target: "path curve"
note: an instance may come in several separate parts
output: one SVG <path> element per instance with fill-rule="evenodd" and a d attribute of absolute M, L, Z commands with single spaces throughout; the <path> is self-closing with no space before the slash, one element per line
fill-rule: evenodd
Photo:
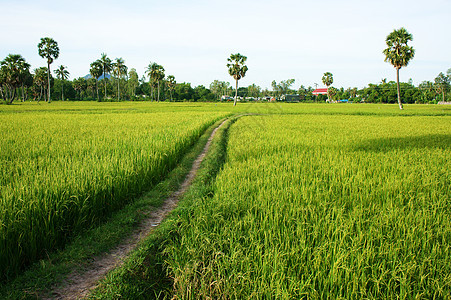
<path fill-rule="evenodd" d="M 75 271 L 68 276 L 61 285 L 53 290 L 50 298 L 43 299 L 81 299 L 87 297 L 90 291 L 96 287 L 99 281 L 111 270 L 121 265 L 129 254 L 155 227 L 159 225 L 168 214 L 176 207 L 177 203 L 181 197 L 188 189 L 196 175 L 201 163 L 206 155 L 217 131 L 227 120 L 226 118 L 222 123 L 213 130 L 201 153 L 193 163 L 192 167 L 179 189 L 166 199 L 161 207 L 150 212 L 148 216 L 139 224 L 138 228 L 133 231 L 130 236 L 108 253 L 101 256 L 95 257 L 86 269 L 82 271 Z"/>

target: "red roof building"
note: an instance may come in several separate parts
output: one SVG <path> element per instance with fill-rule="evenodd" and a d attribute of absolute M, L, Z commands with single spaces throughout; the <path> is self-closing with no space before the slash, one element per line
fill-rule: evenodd
<path fill-rule="evenodd" d="M 323 95 L 327 95 L 328 88 L 317 88 L 319 89 L 315 89 L 312 93 L 314 95 L 318 95 L 322 94 Z"/>

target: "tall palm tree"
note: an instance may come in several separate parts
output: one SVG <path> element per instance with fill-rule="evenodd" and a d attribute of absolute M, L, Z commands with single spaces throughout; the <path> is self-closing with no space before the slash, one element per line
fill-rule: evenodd
<path fill-rule="evenodd" d="M 53 62 L 54 60 L 58 58 L 59 54 L 59 48 L 57 42 L 51 38 L 47 37 L 43 38 L 41 38 L 41 42 L 38 45 L 38 52 L 41 57 L 47 59 L 47 63 L 48 67 L 47 66 L 48 94 L 48 99 L 47 97 L 48 102 L 51 102 L 50 91 L 50 66 Z"/>
<path fill-rule="evenodd" d="M 159 101 L 160 91 L 160 81 L 164 79 L 165 75 L 163 66 L 160 65 L 154 62 L 153 63 L 151 62 L 148 66 L 146 72 L 148 74 L 150 81 L 148 82 L 152 85 L 153 83 L 157 83 L 158 92 L 158 96 L 157 101 Z"/>
<path fill-rule="evenodd" d="M 323 85 L 324 83 L 327 87 L 327 90 L 328 100 L 330 95 L 329 92 L 329 86 L 332 85 L 333 81 L 333 74 L 329 72 L 325 72 L 322 78 Z"/>
<path fill-rule="evenodd" d="M 106 84 L 107 80 L 106 75 L 111 73 L 113 67 L 111 59 L 109 59 L 105 53 L 102 53 L 101 56 L 100 60 L 99 60 L 102 66 L 103 72 L 103 78 L 105 85 L 105 92 L 104 97 L 106 98 L 107 89 L 107 85 Z"/>
<path fill-rule="evenodd" d="M 172 75 L 168 75 L 166 80 L 169 92 L 170 92 L 170 97 L 171 101 L 173 100 L 172 97 L 172 91 L 174 90 L 176 83 L 175 77 Z"/>
<path fill-rule="evenodd" d="M 102 64 L 100 60 L 97 60 L 92 63 L 91 64 L 90 73 L 92 77 L 96 79 L 96 89 L 97 97 L 98 101 L 100 101 L 98 89 L 98 81 L 99 77 L 103 74 L 103 68 Z"/>
<path fill-rule="evenodd" d="M 242 55 L 239 53 L 235 54 L 231 54 L 231 56 L 227 59 L 228 63 L 227 65 L 229 74 L 230 75 L 235 79 L 236 83 L 235 95 L 234 106 L 236 106 L 237 98 L 238 86 L 238 82 L 241 78 L 245 77 L 246 71 L 247 73 L 248 68 L 245 64 L 247 57 Z"/>
<path fill-rule="evenodd" d="M 113 65 L 113 71 L 115 76 L 117 76 L 118 80 L 118 100 L 120 100 L 120 80 L 123 76 L 127 74 L 127 66 L 125 66 L 124 61 L 122 58 L 116 58 L 115 64 L 114 62 Z"/>
<path fill-rule="evenodd" d="M 390 33 L 386 38 L 386 43 L 388 47 L 382 51 L 385 55 L 385 62 L 389 62 L 395 67 L 396 71 L 397 90 L 399 107 L 402 111 L 403 108 L 400 96 L 399 73 L 399 69 L 408 65 L 409 61 L 414 57 L 415 51 L 412 47 L 407 45 L 408 41 L 412 41 L 413 37 L 405 28 L 401 27 L 401 28 Z"/>
<path fill-rule="evenodd" d="M 62 82 L 62 101 L 64 101 L 64 81 L 69 78 L 69 73 L 66 68 L 65 66 L 61 65 L 54 71 L 58 79 L 60 79 Z"/>

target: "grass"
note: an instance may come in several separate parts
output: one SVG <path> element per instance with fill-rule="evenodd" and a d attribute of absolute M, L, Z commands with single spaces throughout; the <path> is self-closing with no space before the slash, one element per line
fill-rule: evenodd
<path fill-rule="evenodd" d="M 90 299 L 110 299 L 114 298 L 131 299 L 171 299 L 173 292 L 173 279 L 167 268 L 165 261 L 169 258 L 165 249 L 172 238 L 178 238 L 179 215 L 190 214 L 200 198 L 207 201 L 212 194 L 214 179 L 224 162 L 226 154 L 227 134 L 229 127 L 237 120 L 232 118 L 217 131 L 216 135 L 193 183 L 176 208 L 161 225 L 154 230 L 125 261 L 124 265 L 110 272 L 91 295 Z"/>
<path fill-rule="evenodd" d="M 65 120 L 78 119 L 79 124 L 97 124 L 123 132 L 126 142 L 106 138 L 98 140 L 98 145 L 105 146 L 100 153 L 107 153 L 112 146 L 114 155 L 124 155 L 139 162 L 140 152 L 146 145 L 141 134 L 143 124 L 154 126 L 154 140 L 162 139 L 164 146 L 173 147 L 165 135 L 174 132 L 189 134 L 182 127 L 192 127 L 193 118 L 199 128 L 226 114 L 248 112 L 256 115 L 243 117 L 234 124 L 222 129 L 192 188 L 175 212 L 132 254 L 123 267 L 111 272 L 91 297 L 98 299 L 117 298 L 139 299 L 158 298 L 244 298 L 321 299 L 325 298 L 368 299 L 391 298 L 446 299 L 451 297 L 451 247 L 450 158 L 451 133 L 449 128 L 451 109 L 445 106 L 409 105 L 401 112 L 394 105 L 258 104 L 239 104 L 234 110 L 228 104 L 181 104 L 109 103 L 104 106 L 94 103 L 89 108 L 72 102 L 57 109 L 53 105 L 0 106 L 0 114 L 8 119 L 3 125 L 3 136 L 8 136 L 28 138 L 17 124 L 35 123 L 51 125 L 46 127 L 32 126 L 29 132 L 42 131 L 40 136 L 52 139 L 44 145 L 61 144 L 54 132 L 62 131 L 56 124 L 71 124 Z M 111 246 L 88 246 L 85 252 L 81 243 L 66 259 L 42 260 L 32 268 L 37 279 L 40 270 L 58 269 L 62 265 L 53 261 L 65 261 L 68 270 L 92 252 L 98 252 Z M 5 138 L 0 153 L 19 166 L 17 153 L 35 153 L 33 145 L 39 150 L 36 159 L 53 152 L 34 144 L 20 144 L 16 138 Z M 62 270 L 40 278 L 48 283 L 26 285 L 27 276 L 5 289 L 10 292 L 21 285 L 35 287 L 21 290 L 31 292 L 58 280 Z M 114 177 L 126 192 L 136 183 L 135 178 L 119 171 L 128 168 L 126 164 L 112 170 L 119 176 Z M 133 227 L 137 217 L 133 209 L 117 217 L 127 226 Z M 77 148 L 76 143 L 66 148 L 82 152 L 94 145 Z M 127 234 L 118 230 L 110 239 L 116 241 Z M 42 165 L 58 170 L 49 158 Z M 70 140 L 70 130 L 64 125 L 65 141 Z M 130 133 L 119 129 L 136 126 L 137 130 Z M 45 182 L 50 185 L 53 181 L 36 180 L 36 187 Z M 114 165 L 114 160 L 108 159 L 105 165 Z M 194 142 L 188 142 L 181 154 Z M 98 129 L 99 136 L 109 137 Z M 41 138 L 30 134 L 36 142 Z M 118 208 L 127 202 L 118 201 Z M 69 173 L 62 177 L 73 178 Z M 164 117 L 171 120 L 164 124 Z"/>
<path fill-rule="evenodd" d="M 218 122 L 205 131 L 199 140 L 174 169 L 170 172 L 166 178 L 136 200 L 128 204 L 122 209 L 115 213 L 104 223 L 79 235 L 62 250 L 56 252 L 34 264 L 25 272 L 6 284 L 0 287 L 0 299 L 34 299 L 46 296 L 53 286 L 60 284 L 67 274 L 75 270 L 83 270 L 91 259 L 111 249 L 130 234 L 144 216 L 143 212 L 153 208 L 159 207 L 168 196 L 177 189 L 189 171 L 194 160 L 201 151 L 212 131 L 220 123 Z"/>
<path fill-rule="evenodd" d="M 367 115 L 326 113 L 243 117 L 229 129 L 228 157 L 223 169 L 217 176 L 211 198 L 200 198 L 188 213 L 179 215 L 178 226 L 164 250 L 170 276 L 174 281 L 174 296 L 183 299 L 211 298 L 256 299 L 274 298 L 283 299 L 323 299 L 327 298 L 368 299 L 392 298 L 445 299 L 451 297 L 451 226 L 450 177 L 451 137 L 449 116 L 424 116 L 435 113 L 424 108 L 411 116 L 383 114 Z"/>
<path fill-rule="evenodd" d="M 102 111 L 97 104 L 65 104 L 36 106 L 31 104 L 2 107 L 2 122 L 0 126 L 1 143 L 0 148 L 0 279 L 12 278 L 24 267 L 66 244 L 69 239 L 87 228 L 97 225 L 113 212 L 121 208 L 141 193 L 159 181 L 177 164 L 183 155 L 210 125 L 228 113 L 183 110 L 179 107 L 169 106 L 168 112 L 156 105 L 128 104 L 107 105 L 111 110 Z M 140 108 L 135 111 L 129 111 L 130 107 Z M 19 114 L 18 109 L 24 109 Z"/>

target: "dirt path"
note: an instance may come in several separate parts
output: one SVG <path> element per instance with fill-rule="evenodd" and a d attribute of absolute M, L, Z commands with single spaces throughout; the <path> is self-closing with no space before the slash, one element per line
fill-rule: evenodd
<path fill-rule="evenodd" d="M 109 271 L 121 265 L 130 252 L 142 240 L 157 226 L 161 223 L 166 216 L 175 208 L 180 198 L 186 191 L 192 183 L 205 156 L 217 131 L 226 121 L 225 119 L 218 127 L 214 129 L 209 138 L 201 153 L 194 162 L 190 171 L 179 189 L 166 199 L 161 207 L 149 213 L 148 217 L 143 220 L 135 231 L 117 247 L 107 254 L 94 258 L 90 265 L 84 271 L 77 271 L 69 274 L 61 286 L 54 289 L 50 298 L 45 299 L 81 299 L 87 296 L 90 291 L 95 288 L 99 280 L 103 278 Z"/>

